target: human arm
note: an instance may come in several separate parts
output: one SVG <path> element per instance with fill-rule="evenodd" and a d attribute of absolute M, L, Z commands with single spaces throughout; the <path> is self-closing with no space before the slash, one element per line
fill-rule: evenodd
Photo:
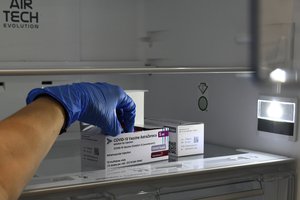
<path fill-rule="evenodd" d="M 41 97 L 35 101 L 8 118 L 0 122 L 0 169 L 0 199 L 5 200 L 14 200 L 18 198 L 26 184 L 31 179 L 43 158 L 44 158 L 50 149 L 58 135 L 64 123 L 65 115 L 63 107 L 54 100 L 48 97 Z"/>
<path fill-rule="evenodd" d="M 77 84 L 50 87 L 42 89 L 38 88 L 31 91 L 28 96 L 27 100 L 28 106 L 27 106 L 10 117 L 0 122 L 0 200 L 14 200 L 19 196 L 27 182 L 29 181 L 42 160 L 50 149 L 63 126 L 67 127 L 75 121 L 78 120 L 98 126 L 104 130 L 106 134 L 112 135 L 116 135 L 122 132 L 122 128 L 118 120 L 124 123 L 125 131 L 132 131 L 133 129 L 135 114 L 135 105 L 131 98 L 119 87 L 105 83 L 75 83 Z"/>

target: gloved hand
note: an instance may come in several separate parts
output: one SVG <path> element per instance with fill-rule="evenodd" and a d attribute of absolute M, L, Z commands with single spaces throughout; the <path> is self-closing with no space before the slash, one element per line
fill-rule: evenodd
<path fill-rule="evenodd" d="M 124 125 L 124 131 L 127 132 L 133 132 L 134 128 L 135 112 L 136 105 L 131 98 L 125 93 L 123 89 L 118 86 L 105 83 L 76 83 L 69 85 L 56 86 L 33 89 L 28 95 L 26 101 L 28 104 L 35 100 L 39 95 L 49 95 L 60 103 L 65 109 L 67 116 L 65 124 L 65 128 L 69 127 L 74 122 L 77 120 L 97 126 L 101 128 L 106 135 L 116 136 L 123 131 L 121 124 Z"/>

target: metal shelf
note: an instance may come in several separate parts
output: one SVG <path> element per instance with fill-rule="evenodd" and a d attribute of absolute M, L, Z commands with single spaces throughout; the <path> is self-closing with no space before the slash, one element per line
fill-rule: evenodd
<path fill-rule="evenodd" d="M 96 74 L 175 74 L 198 73 L 254 73 L 254 70 L 248 67 L 154 67 L 122 67 L 118 68 L 114 67 L 106 68 L 92 68 L 88 67 L 76 68 L 49 68 L 39 69 L 35 68 L 29 69 L 0 69 L 0 76 L 17 76 L 40 75 L 73 75 Z"/>

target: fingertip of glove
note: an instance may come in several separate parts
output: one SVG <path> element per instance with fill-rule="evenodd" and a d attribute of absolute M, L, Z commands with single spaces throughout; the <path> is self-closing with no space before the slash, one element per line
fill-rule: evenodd
<path fill-rule="evenodd" d="M 105 132 L 105 134 L 111 136 L 115 137 L 119 135 L 120 134 L 122 133 L 120 132 Z"/>
<path fill-rule="evenodd" d="M 134 127 L 131 127 L 127 129 L 127 133 L 128 132 L 131 133 L 129 132 L 134 132 Z"/>

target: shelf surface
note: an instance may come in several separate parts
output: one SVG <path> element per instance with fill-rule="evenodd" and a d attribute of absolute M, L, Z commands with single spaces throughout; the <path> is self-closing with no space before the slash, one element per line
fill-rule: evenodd
<path fill-rule="evenodd" d="M 235 170 L 253 167 L 257 167 L 288 163 L 293 163 L 294 159 L 283 156 L 276 155 L 259 152 L 240 149 L 235 149 L 209 144 L 205 144 L 205 153 L 201 155 L 181 157 L 178 159 L 171 159 L 147 164 L 118 168 L 81 172 L 66 174 L 58 174 L 54 176 L 42 177 L 34 177 L 23 192 L 23 196 L 28 196 L 56 192 L 60 192 L 66 190 L 84 189 L 122 183 L 125 182 L 132 182 L 137 181 L 171 177 L 184 175 L 203 174 L 226 171 L 227 170 Z"/>

